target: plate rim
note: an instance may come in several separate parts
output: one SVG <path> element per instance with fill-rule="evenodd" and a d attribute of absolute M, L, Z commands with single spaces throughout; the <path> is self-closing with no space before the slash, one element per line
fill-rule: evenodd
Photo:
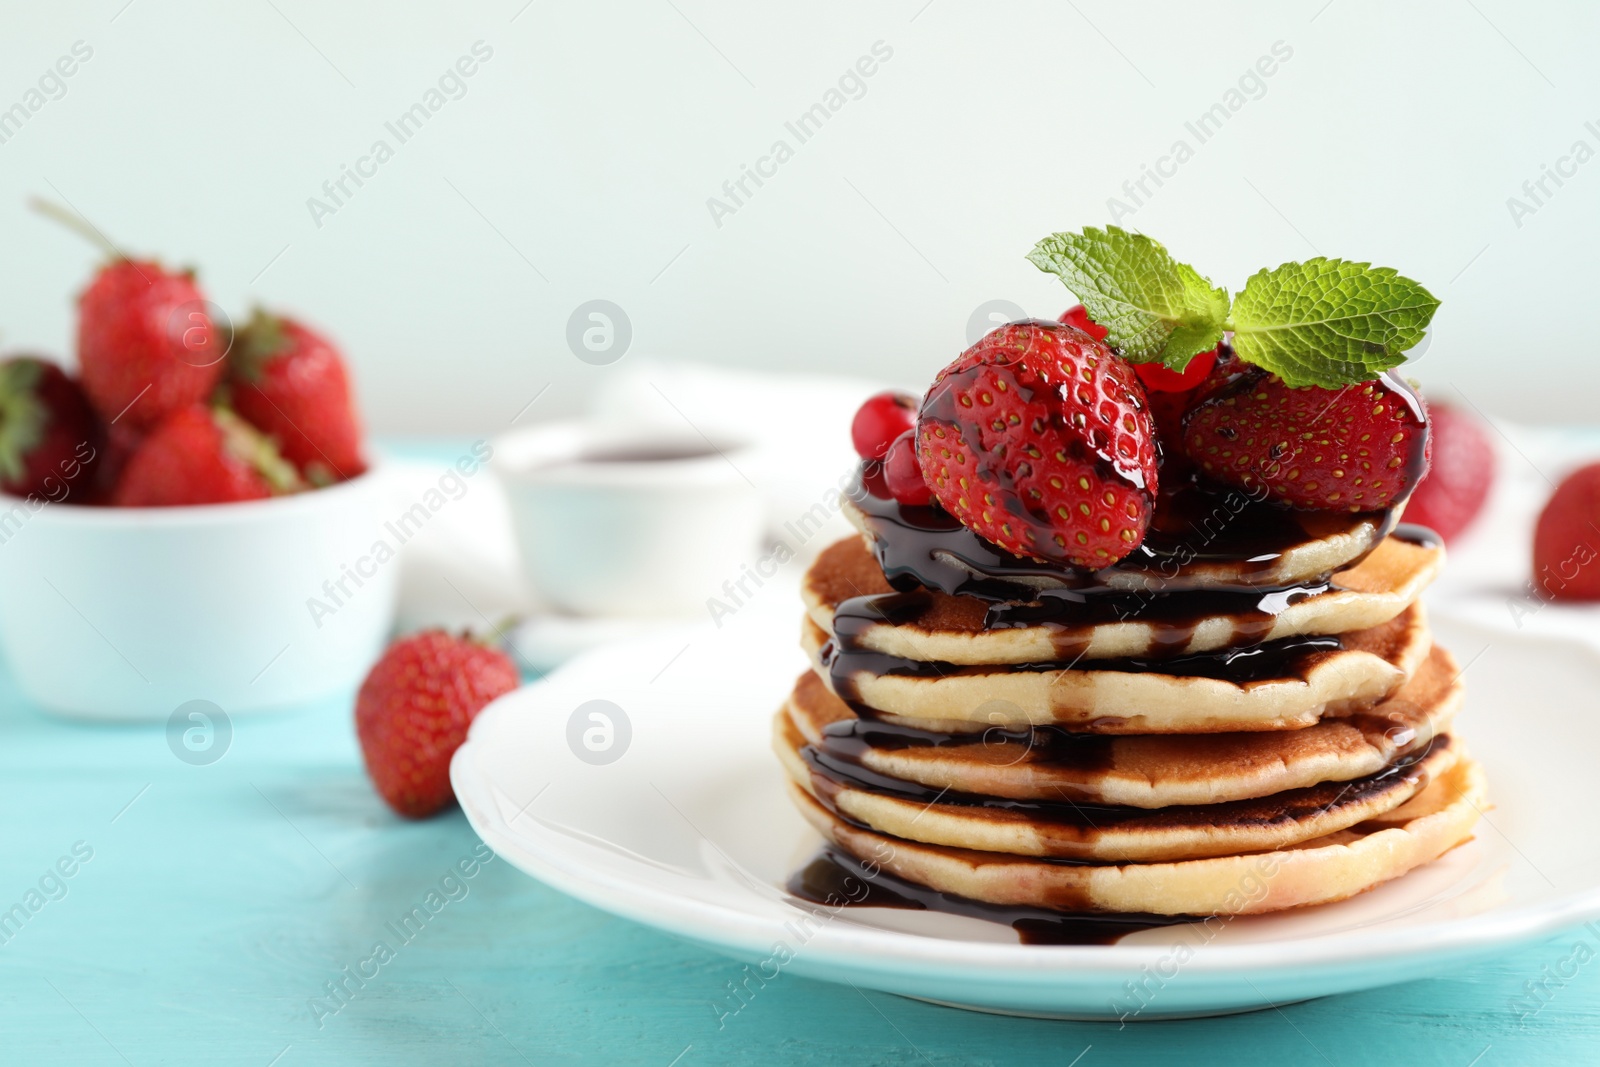
<path fill-rule="evenodd" d="M 450 777 L 457 797 L 475 833 L 520 870 L 591 906 L 676 936 L 731 949 L 759 952 L 785 932 L 781 920 L 733 910 L 684 894 L 664 891 L 594 869 L 515 830 L 501 818 L 489 794 L 495 785 L 477 767 L 475 758 L 498 723 L 589 663 L 625 654 L 627 647 L 652 640 L 645 638 L 590 652 L 541 679 L 502 696 L 483 709 L 470 726 L 468 736 L 451 760 Z M 1371 934 L 1358 930 L 1234 945 L 1207 944 L 1185 964 L 1185 971 L 1220 977 L 1287 968 L 1333 968 L 1405 958 L 1511 947 L 1600 919 L 1600 884 L 1554 900 Z M 1174 946 L 1167 943 L 1066 946 L 955 940 L 852 923 L 840 928 L 829 923 L 805 942 L 808 954 L 822 954 L 858 964 L 865 953 L 871 962 L 972 968 L 1016 978 L 1041 974 L 1122 975 L 1167 956 Z M 1594 660 L 1596 655 L 1580 641 L 1561 641 Z"/>

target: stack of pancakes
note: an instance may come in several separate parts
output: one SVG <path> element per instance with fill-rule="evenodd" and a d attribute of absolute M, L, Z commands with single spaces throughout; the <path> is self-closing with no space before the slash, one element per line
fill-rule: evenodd
<path fill-rule="evenodd" d="M 1267 549 L 1249 531 L 1249 507 L 1195 551 L 1198 535 L 1178 528 L 1150 539 L 1155 551 L 1086 578 L 986 552 L 973 535 L 933 509 L 905 508 L 862 491 L 844 507 L 862 533 L 826 548 L 804 577 L 804 646 L 813 660 L 775 719 L 775 745 L 801 812 L 839 851 L 940 893 L 988 904 L 1081 913 L 1246 914 L 1344 899 L 1428 862 L 1468 839 L 1485 799 L 1482 772 L 1449 729 L 1463 696 L 1453 656 L 1433 643 L 1418 596 L 1443 565 L 1443 548 L 1423 531 L 1398 529 L 1384 515 L 1318 515 Z"/>

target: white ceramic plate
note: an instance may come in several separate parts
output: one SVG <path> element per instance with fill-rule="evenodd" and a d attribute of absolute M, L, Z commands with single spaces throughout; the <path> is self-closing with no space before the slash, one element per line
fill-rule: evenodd
<path fill-rule="evenodd" d="M 803 664 L 792 619 L 758 619 L 751 610 L 720 630 L 618 646 L 582 657 L 544 681 L 502 698 L 481 714 L 451 766 L 455 790 L 474 828 L 499 854 L 534 877 L 598 907 L 748 961 L 757 981 L 781 971 L 987 1011 L 1065 1017 L 1152 1019 L 1237 1011 L 1425 977 L 1600 916 L 1600 839 L 1581 828 L 1592 803 L 1593 753 L 1600 750 L 1600 661 L 1584 645 L 1532 640 L 1439 623 L 1439 637 L 1467 666 L 1469 699 L 1456 731 L 1487 768 L 1493 801 L 1475 841 L 1393 883 L 1339 904 L 1224 923 L 1216 934 L 1191 924 L 1139 932 L 1112 946 L 1025 946 L 1009 926 L 933 912 L 801 905 L 782 890 L 787 877 L 812 855 L 820 840 L 789 805 L 768 741 L 770 717 Z M 610 751 L 590 751 L 607 743 L 604 723 L 590 718 L 596 699 L 614 704 Z"/>

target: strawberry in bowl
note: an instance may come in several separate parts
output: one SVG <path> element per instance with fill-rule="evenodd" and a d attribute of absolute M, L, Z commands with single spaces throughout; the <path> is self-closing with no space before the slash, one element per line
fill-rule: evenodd
<path fill-rule="evenodd" d="M 251 340 L 251 367 L 238 365 L 227 326 L 193 274 L 115 255 L 95 275 L 77 303 L 78 375 L 32 356 L 0 361 L 0 642 L 26 695 L 49 710 L 92 718 L 165 718 L 187 700 L 207 699 L 229 712 L 292 705 L 353 687 L 388 633 L 398 584 L 397 544 L 383 526 L 385 487 L 365 459 L 342 356 L 330 342 L 316 338 L 313 373 L 298 373 L 300 354 Z"/>

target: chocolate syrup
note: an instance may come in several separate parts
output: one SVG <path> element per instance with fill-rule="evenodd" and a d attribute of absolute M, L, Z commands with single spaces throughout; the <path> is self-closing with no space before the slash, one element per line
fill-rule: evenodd
<path fill-rule="evenodd" d="M 1030 601 L 989 601 L 985 614 L 983 629 L 1042 628 L 1047 629 L 1057 660 L 1074 664 L 1086 653 L 1096 626 L 1131 621 L 1146 624 L 1151 628 L 1151 648 L 1139 662 L 1148 663 L 1188 654 L 1187 649 L 1200 625 L 1210 619 L 1226 619 L 1234 629 L 1225 646 L 1238 649 L 1260 643 L 1272 630 L 1277 616 L 1292 604 L 1335 588 L 1326 580 L 1296 585 L 1245 589 L 1212 589 L 1146 594 L 1109 590 L 1088 594 L 1081 590 L 1053 589 L 1038 591 Z M 913 588 L 907 591 L 848 598 L 834 608 L 833 629 L 837 648 L 851 653 L 860 649 L 862 636 L 874 625 L 911 623 L 934 605 L 929 592 Z"/>
<path fill-rule="evenodd" d="M 898 877 L 876 865 L 867 865 L 836 848 L 824 846 L 816 857 L 790 877 L 785 888 L 795 898 L 826 907 L 874 907 L 936 911 L 1011 925 L 1024 945 L 1111 945 L 1132 932 L 1199 921 L 1201 917 L 1186 917 L 1111 913 L 1091 914 L 989 904 L 933 890 Z"/>
<path fill-rule="evenodd" d="M 993 725 L 978 733 L 947 733 L 887 722 L 869 709 L 859 708 L 855 716 L 824 725 L 818 751 L 821 757 L 832 762 L 843 761 L 859 767 L 867 749 L 901 749 L 917 747 L 944 747 L 983 746 L 987 748 L 1013 746 L 1021 750 L 1013 763 L 1043 763 L 1085 771 L 1105 770 L 1111 768 L 1112 736 L 1077 732 L 1053 725 L 1012 727 Z"/>
<path fill-rule="evenodd" d="M 1255 500 L 1239 490 L 1211 493 L 1189 480 L 1161 490 L 1144 543 L 1134 553 L 1113 567 L 1092 571 L 1017 557 L 986 541 L 938 506 L 903 505 L 889 497 L 875 471 L 862 466 L 848 496 L 865 518 L 873 552 L 889 584 L 898 591 L 922 588 L 998 602 L 1033 599 L 1043 591 L 1076 593 L 1079 597 L 1120 596 L 1126 600 L 1188 590 L 1248 593 L 1262 584 L 1250 578 L 1271 573 L 1284 552 L 1299 544 L 1368 522 L 1384 528 L 1389 513 L 1299 512 Z M 1240 580 L 1231 584 L 1185 577 L 1183 569 L 1195 562 L 1229 562 L 1239 564 Z"/>
<path fill-rule="evenodd" d="M 991 815 L 1024 819 L 1062 840 L 1092 842 L 1106 829 L 1130 823 L 1170 826 L 1204 824 L 1216 827 L 1272 825 L 1303 820 L 1339 806 L 1355 804 L 1388 789 L 1396 776 L 1407 776 L 1425 753 L 1403 755 L 1377 773 L 1353 780 L 1324 782 L 1259 798 L 1206 805 L 1178 805 L 1155 809 L 1068 801 L 1014 799 L 940 789 L 876 772 L 836 749 L 832 751 L 825 746 L 804 746 L 800 753 L 810 769 L 817 799 L 843 820 L 850 817 L 837 809 L 833 799 L 841 789 L 849 788 L 929 806 L 969 809 Z"/>
<path fill-rule="evenodd" d="M 983 665 L 965 665 L 909 659 L 831 640 L 822 647 L 821 658 L 836 693 L 856 690 L 854 679 L 860 674 L 930 679 L 1006 673 L 1030 673 L 1065 670 L 1102 671 L 1129 673 L 1154 673 L 1228 681 L 1239 685 L 1284 678 L 1307 679 L 1312 668 L 1328 654 L 1345 647 L 1340 635 L 1301 635 L 1253 645 L 1162 658 L 1138 657 L 1087 661 L 1054 661 Z"/>
<path fill-rule="evenodd" d="M 1444 546 L 1443 539 L 1438 533 L 1423 525 L 1411 523 L 1399 523 L 1393 528 L 1390 537 L 1427 549 L 1436 549 Z"/>

